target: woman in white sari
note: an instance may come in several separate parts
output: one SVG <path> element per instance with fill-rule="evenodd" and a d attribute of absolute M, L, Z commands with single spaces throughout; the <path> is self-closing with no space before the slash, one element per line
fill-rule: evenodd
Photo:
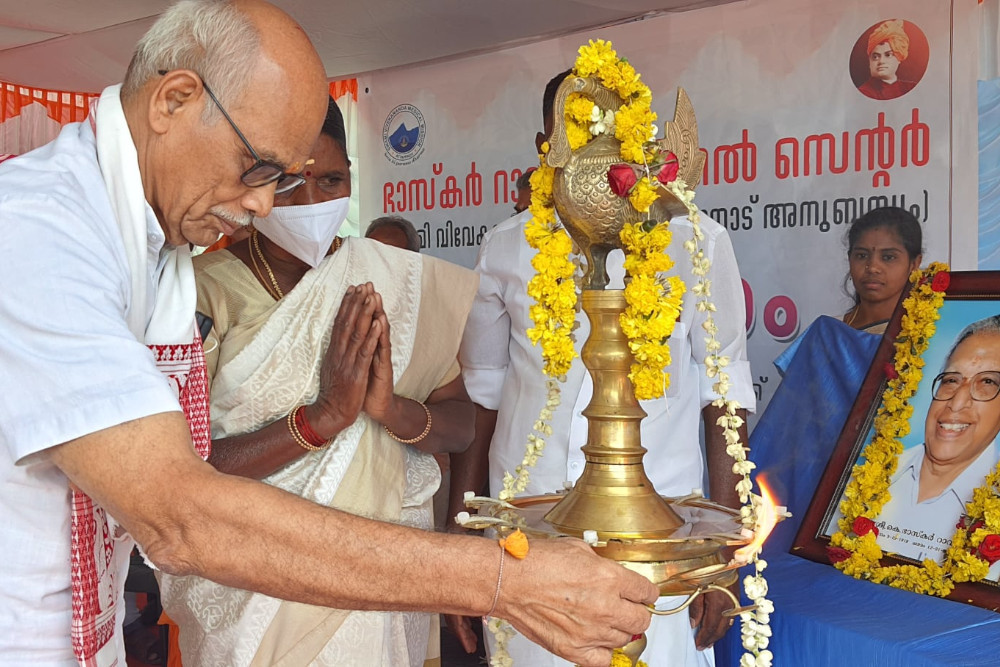
<path fill-rule="evenodd" d="M 197 258 L 198 311 L 212 318 L 214 327 L 204 342 L 210 379 L 213 450 L 210 460 L 220 471 L 257 478 L 316 502 L 373 518 L 431 529 L 431 500 L 441 478 L 431 453 L 465 450 L 472 437 L 474 413 L 455 361 L 461 334 L 476 287 L 475 274 L 449 263 L 363 239 L 333 240 L 346 211 L 350 182 L 341 115 L 331 99 L 331 110 L 301 187 L 277 199 L 270 216 L 257 221 L 250 239 Z M 162 577 L 164 609 L 179 626 L 182 658 L 188 665 L 377 665 L 418 667 L 439 664 L 436 614 L 335 610 L 288 602 L 225 587 L 197 577 Z"/>

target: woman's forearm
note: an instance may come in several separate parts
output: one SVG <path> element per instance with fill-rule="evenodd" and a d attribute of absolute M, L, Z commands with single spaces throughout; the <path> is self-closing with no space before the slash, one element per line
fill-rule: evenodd
<path fill-rule="evenodd" d="M 420 450 L 429 453 L 455 453 L 465 451 L 472 441 L 475 433 L 475 408 L 465 389 L 462 379 L 458 377 L 432 392 L 424 403 L 394 395 L 392 409 L 378 419 L 398 440 L 418 440 L 410 444 Z"/>

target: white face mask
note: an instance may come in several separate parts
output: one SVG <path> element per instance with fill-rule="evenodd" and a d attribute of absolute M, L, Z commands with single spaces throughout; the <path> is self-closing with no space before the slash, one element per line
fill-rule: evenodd
<path fill-rule="evenodd" d="M 327 254 L 348 212 L 350 197 L 344 197 L 310 205 L 274 206 L 268 216 L 255 219 L 253 225 L 270 240 L 291 254 L 315 268 Z"/>

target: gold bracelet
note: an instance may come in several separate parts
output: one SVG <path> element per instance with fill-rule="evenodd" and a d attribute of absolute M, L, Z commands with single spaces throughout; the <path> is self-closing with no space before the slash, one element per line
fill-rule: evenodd
<path fill-rule="evenodd" d="M 295 423 L 295 415 L 298 409 L 298 408 L 287 415 L 287 423 L 289 430 L 292 435 L 294 440 L 303 448 L 310 451 L 316 451 L 324 449 L 328 443 L 322 446 L 315 446 L 309 443 L 302 435 L 299 431 Z"/>
<path fill-rule="evenodd" d="M 429 408 L 422 402 L 411 399 L 415 401 L 424 409 L 426 416 L 426 425 L 422 433 L 413 438 L 407 439 L 402 439 L 391 430 L 387 426 L 383 424 L 383 428 L 390 437 L 402 444 L 414 444 L 423 440 L 430 432 L 432 425 L 432 417 Z"/>

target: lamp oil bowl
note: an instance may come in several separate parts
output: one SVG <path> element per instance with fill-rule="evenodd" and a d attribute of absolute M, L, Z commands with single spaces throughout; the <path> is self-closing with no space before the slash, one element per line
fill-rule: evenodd
<path fill-rule="evenodd" d="M 565 498 L 564 493 L 515 498 L 511 503 L 517 510 L 504 509 L 499 506 L 479 508 L 481 512 L 503 514 L 510 520 L 515 515 L 514 523 L 532 539 L 574 535 L 588 540 L 595 552 L 645 576 L 658 585 L 661 595 L 692 596 L 706 592 L 710 587 L 731 585 L 737 578 L 737 564 L 727 561 L 723 555 L 723 548 L 745 545 L 750 539 L 740 533 L 739 513 L 702 497 L 660 498 L 680 520 L 681 524 L 669 537 L 609 537 L 598 532 L 595 540 L 589 530 L 587 535 L 577 535 L 560 530 L 547 521 L 546 515 Z M 497 530 L 502 534 L 510 529 L 501 527 Z"/>
<path fill-rule="evenodd" d="M 586 258 L 587 270 L 584 279 L 584 288 L 601 289 L 607 285 L 606 258 L 610 250 L 621 247 L 619 234 L 624 224 L 638 222 L 646 217 L 632 206 L 627 198 L 619 197 L 611 191 L 607 175 L 610 166 L 623 161 L 620 156 L 621 142 L 612 136 L 600 135 L 573 152 L 570 148 L 563 111 L 570 94 L 583 93 L 603 109 L 618 109 L 625 101 L 595 79 L 570 76 L 563 81 L 556 93 L 549 153 L 546 157 L 547 164 L 555 168 L 553 195 L 556 210 L 561 221 Z M 664 124 L 664 136 L 658 143 L 661 150 L 673 152 L 677 156 L 679 165 L 678 177 L 693 187 L 701 178 L 705 157 L 699 150 L 697 124 L 693 106 L 681 87 L 678 91 L 674 120 Z M 661 221 L 687 212 L 683 204 L 663 189 L 651 210 L 652 216 Z"/>
<path fill-rule="evenodd" d="M 681 522 L 670 537 L 608 537 L 598 534 L 595 540 L 590 530 L 584 536 L 598 555 L 614 560 L 654 582 L 662 595 L 686 597 L 680 605 L 667 609 L 651 608 L 654 615 L 669 615 L 685 611 L 696 598 L 711 591 L 717 591 L 728 596 L 733 606 L 722 614 L 732 618 L 755 607 L 741 607 L 739 599 L 727 588 L 737 581 L 740 562 L 724 560 L 723 548 L 745 545 L 751 540 L 740 532 L 739 512 L 719 505 L 699 496 L 691 496 L 683 498 L 662 498 L 664 502 Z M 564 532 L 553 527 L 544 517 L 565 498 L 565 493 L 514 498 L 509 505 L 493 504 L 479 506 L 479 512 L 487 517 L 503 516 L 503 524 L 495 526 L 499 535 L 508 534 L 514 524 L 529 536 L 529 540 L 565 536 Z M 647 643 L 645 635 L 639 635 L 620 649 L 633 666 L 637 665 Z"/>

